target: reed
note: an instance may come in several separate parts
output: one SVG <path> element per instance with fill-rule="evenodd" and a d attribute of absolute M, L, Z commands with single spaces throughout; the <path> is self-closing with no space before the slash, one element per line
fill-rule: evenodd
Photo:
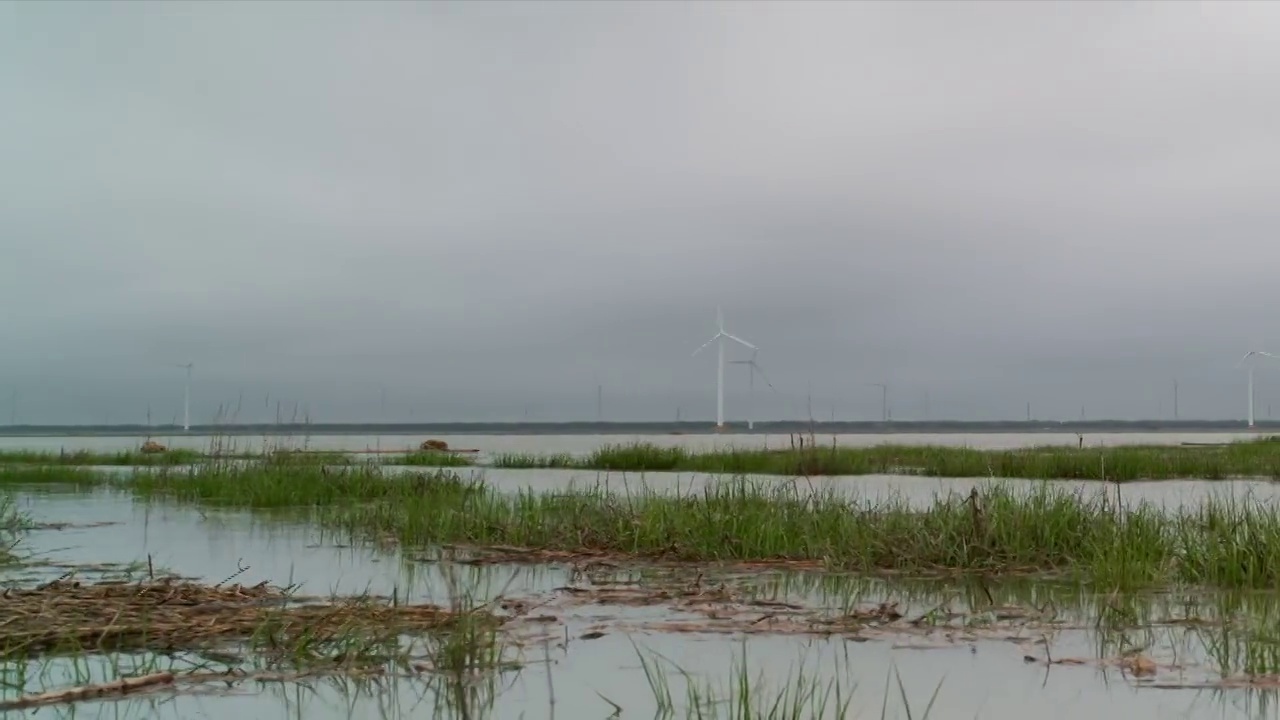
<path fill-rule="evenodd" d="M 638 659 L 656 709 L 654 717 L 660 720 L 689 719 L 776 720 L 843 719 L 864 716 L 853 712 L 852 699 L 857 687 L 846 644 L 841 651 L 818 653 L 817 662 L 811 665 L 809 653 L 802 653 L 780 684 L 764 672 L 751 674 L 747 642 L 743 641 L 731 664 L 727 682 L 715 682 L 697 674 L 656 653 L 645 654 L 636 648 Z M 938 683 L 926 705 L 918 716 L 914 712 L 901 677 L 895 668 L 891 668 L 884 687 L 885 696 L 880 705 L 879 719 L 889 718 L 890 696 L 894 696 L 893 706 L 900 706 L 906 717 L 928 720 L 943 684 Z M 683 699 L 672 691 L 671 675 L 684 687 Z"/>
<path fill-rule="evenodd" d="M 296 641 L 281 643 L 279 638 L 334 638 L 356 629 L 382 636 L 439 629 L 458 619 L 447 610 L 433 605 L 395 605 L 367 597 L 328 602 L 319 598 L 290 598 L 284 590 L 263 585 L 245 587 L 239 585 L 213 586 L 164 579 L 141 583 L 107 582 L 89 585 L 62 580 L 31 589 L 9 589 L 5 594 L 6 622 L 0 630 L 0 656 L 59 654 L 82 651 L 216 648 L 231 640 L 259 639 L 259 645 L 303 650 Z"/>
<path fill-rule="evenodd" d="M 520 667 L 510 659 L 515 647 L 503 629 L 505 622 L 458 583 L 448 585 L 448 605 L 409 603 L 398 597 L 300 597 L 288 587 L 196 584 L 167 576 L 138 582 L 106 582 L 89 585 L 62 580 L 32 588 L 6 590 L 6 621 L 0 631 L 0 653 L 13 677 L 25 680 L 0 689 L 0 711 L 59 704 L 168 687 L 194 689 L 202 684 L 228 688 L 244 680 L 294 682 L 312 678 L 355 679 L 408 677 L 422 680 L 440 709 L 479 707 L 492 702 L 498 673 Z M 32 682 L 45 686 L 33 694 L 28 688 Z M 57 676 L 54 690 L 48 690 L 50 676 Z"/>
<path fill-rule="evenodd" d="M 513 454 L 498 457 L 493 464 L 506 468 L 563 468 L 617 471 L 659 471 L 759 475 L 816 476 L 886 474 L 944 477 L 979 477 L 1105 480 L 1117 482 L 1190 478 L 1217 480 L 1234 477 L 1280 477 L 1280 442 L 1264 439 L 1217 446 L 1121 446 L 1098 448 L 1043 446 L 1012 450 L 986 450 L 939 446 L 883 445 L 868 447 L 823 446 L 777 450 L 732 448 L 703 452 L 643 443 L 604 446 L 585 456 Z"/>
<path fill-rule="evenodd" d="M 396 538 L 404 546 L 424 548 L 444 544 L 514 547 L 573 553 L 599 553 L 688 561 L 820 561 L 828 568 L 861 571 L 950 571 L 1054 573 L 1069 578 L 1126 587 L 1176 582 L 1209 586 L 1267 587 L 1280 582 L 1280 510 L 1255 502 L 1217 498 L 1177 515 L 1146 503 L 1120 509 L 1106 491 L 1074 491 L 1045 486 L 1025 493 L 992 481 L 971 495 L 939 494 L 923 509 L 899 497 L 866 502 L 824 489 L 804 490 L 790 481 L 731 480 L 708 484 L 699 492 L 667 493 L 640 486 L 620 489 L 601 484 L 556 492 L 498 492 L 475 477 L 465 479 L 453 472 L 387 475 L 371 467 L 326 474 L 291 467 L 287 473 L 263 469 L 221 472 L 147 472 L 120 486 L 140 496 L 212 506 L 283 510 L 360 539 Z"/>
<path fill-rule="evenodd" d="M 138 472 L 127 478 L 98 477 L 98 481 L 120 486 L 144 497 L 164 496 L 182 499 L 195 499 L 208 506 L 265 509 L 284 509 L 331 507 L 376 501 L 401 502 L 406 499 L 417 498 L 426 502 L 448 502 L 455 505 L 468 495 L 485 491 L 479 480 L 464 479 L 455 473 L 441 470 L 430 472 L 383 473 L 377 466 L 359 465 L 346 468 L 332 468 L 307 464 L 285 465 L 258 464 L 250 466 Z"/>
<path fill-rule="evenodd" d="M 23 559 L 16 550 L 18 545 L 26 531 L 32 527 L 32 521 L 26 513 L 22 512 L 17 503 L 9 493 L 0 494 L 0 569 L 7 569 L 17 567 L 22 563 Z"/>
<path fill-rule="evenodd" d="M 111 483 L 112 474 L 85 467 L 65 465 L 0 465 L 0 487 L 31 486 L 64 486 L 79 489 L 86 489 Z"/>
<path fill-rule="evenodd" d="M 458 453 L 443 451 L 420 450 L 408 453 L 391 460 L 390 464 L 432 467 L 464 467 L 474 465 L 474 460 L 470 456 Z"/>
<path fill-rule="evenodd" d="M 32 465 L 125 466 L 145 466 L 188 465 L 206 460 L 210 456 L 197 450 L 181 449 L 171 449 L 163 452 L 153 453 L 145 453 L 135 450 L 129 450 L 113 452 L 103 452 L 84 450 L 69 451 L 60 450 L 56 452 L 48 451 L 8 450 L 0 451 L 0 465 L 12 465 L 17 464 Z M 218 457 L 248 457 L 240 454 L 226 454 Z"/>
<path fill-rule="evenodd" d="M 586 464 L 580 459 L 569 453 L 545 454 L 541 455 L 529 453 L 501 453 L 493 457 L 490 462 L 490 466 L 498 468 L 521 469 L 570 469 L 583 468 Z"/>

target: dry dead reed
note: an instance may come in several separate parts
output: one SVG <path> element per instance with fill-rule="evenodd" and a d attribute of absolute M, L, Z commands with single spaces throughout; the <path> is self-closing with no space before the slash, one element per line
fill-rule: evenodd
<path fill-rule="evenodd" d="M 475 620 L 476 612 L 458 613 L 432 604 L 394 604 L 378 598 L 331 599 L 295 597 L 285 590 L 265 584 L 213 586 L 170 579 L 159 579 L 143 583 L 109 582 L 89 584 L 59 580 L 33 589 L 9 589 L 0 594 L 6 613 L 0 624 L 0 657 L 92 650 L 197 649 L 250 639 L 264 632 L 275 638 L 306 635 L 334 637 L 345 634 L 366 634 L 386 638 L 395 634 L 446 629 L 465 614 Z"/>

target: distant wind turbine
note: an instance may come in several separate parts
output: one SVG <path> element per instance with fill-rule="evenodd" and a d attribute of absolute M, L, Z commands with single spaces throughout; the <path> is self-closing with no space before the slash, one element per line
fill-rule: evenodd
<path fill-rule="evenodd" d="M 868 386 L 879 387 L 882 391 L 882 422 L 887 422 L 889 417 L 887 399 L 888 385 L 884 383 L 867 383 Z"/>
<path fill-rule="evenodd" d="M 193 363 L 177 364 L 176 367 L 186 369 L 186 382 L 184 387 L 183 428 L 184 432 L 190 432 L 189 413 L 190 389 L 192 379 Z"/>
<path fill-rule="evenodd" d="M 724 428 L 724 381 L 725 359 L 725 339 L 732 340 L 752 350 L 758 350 L 758 348 L 750 343 L 725 331 L 722 311 L 718 305 L 717 310 L 717 334 L 693 352 L 694 356 L 713 343 L 718 341 L 717 380 L 717 414 L 716 425 L 717 431 Z"/>
<path fill-rule="evenodd" d="M 756 361 L 756 356 L 759 350 L 754 350 L 750 359 L 730 361 L 730 364 L 738 364 L 748 366 L 749 374 L 749 398 L 748 429 L 754 429 L 754 417 L 755 413 L 754 398 L 754 377 L 758 372 L 768 387 L 773 391 L 774 388 L 761 368 Z"/>
<path fill-rule="evenodd" d="M 1248 368 L 1248 398 L 1247 423 L 1249 428 L 1255 427 L 1255 411 L 1254 372 L 1255 366 L 1251 363 Z M 1237 368 L 1252 356 L 1261 356 L 1273 359 L 1280 360 L 1280 356 L 1263 351 L 1248 351 L 1237 364 Z"/>

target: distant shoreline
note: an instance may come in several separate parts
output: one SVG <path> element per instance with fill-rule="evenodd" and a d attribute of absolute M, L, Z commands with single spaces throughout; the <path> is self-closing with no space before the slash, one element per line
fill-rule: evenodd
<path fill-rule="evenodd" d="M 423 436 L 438 435 L 652 435 L 671 434 L 694 435 L 731 435 L 813 433 L 817 435 L 849 434 L 1066 433 L 1149 433 L 1172 432 L 1197 433 L 1238 433 L 1250 431 L 1243 420 L 1185 420 L 1179 421 L 1140 420 L 1135 421 L 1100 420 L 1067 422 L 1021 421 L 904 421 L 882 422 L 822 422 L 778 421 L 756 422 L 754 430 L 748 430 L 745 423 L 733 423 L 717 434 L 712 422 L 625 422 L 417 423 L 353 423 L 194 425 L 187 432 L 177 426 L 115 425 L 22 425 L 0 426 L 0 437 L 50 437 L 59 436 L 90 437 L 176 436 L 387 435 Z M 1280 421 L 1259 421 L 1252 431 L 1257 433 L 1280 432 Z"/>

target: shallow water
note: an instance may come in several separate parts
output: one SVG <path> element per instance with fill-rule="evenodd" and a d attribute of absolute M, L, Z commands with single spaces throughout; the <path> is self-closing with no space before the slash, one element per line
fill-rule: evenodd
<path fill-rule="evenodd" d="M 1073 718 L 1121 717 L 1157 720 L 1168 717 L 1217 718 L 1258 718 L 1271 716 L 1248 708 L 1244 697 L 1216 696 L 1201 691 L 1134 689 L 1116 672 L 1077 667 L 1046 668 L 1006 661 L 998 647 L 958 648 L 939 650 L 895 650 L 886 645 L 867 643 L 854 646 L 826 640 L 801 649 L 786 639 L 762 638 L 747 643 L 746 654 L 754 678 L 763 678 L 754 689 L 763 693 L 782 686 L 802 659 L 806 671 L 842 679 L 846 694 L 852 689 L 851 717 L 881 717 L 882 702 L 886 704 L 885 718 L 908 718 L 892 671 L 897 671 L 914 718 L 919 718 L 937 689 L 937 701 L 928 717 L 943 720 L 1021 720 L 1028 717 Z M 403 679 L 386 684 L 378 697 L 353 697 L 330 681 L 312 681 L 302 693 L 287 685 L 268 686 L 254 694 L 180 695 L 81 705 L 73 717 L 150 718 L 407 718 L 436 717 L 549 718 L 610 717 L 613 709 L 604 698 L 623 708 L 622 716 L 658 717 L 652 695 L 637 667 L 636 651 L 626 638 L 607 637 L 551 654 L 551 664 L 529 666 L 516 677 L 507 677 L 491 707 L 474 707 L 469 714 L 433 706 L 429 685 Z M 658 636 L 641 639 L 642 653 L 664 656 L 677 666 L 697 669 L 698 679 L 721 697 L 729 693 L 734 663 L 741 657 L 741 644 L 714 646 L 681 638 Z M 679 708 L 684 690 L 679 672 L 666 670 Z M 886 679 L 892 683 L 885 702 Z"/>
<path fill-rule="evenodd" d="M 842 692 L 853 690 L 853 717 L 879 717 L 887 696 L 887 718 L 907 718 L 891 668 L 899 674 L 914 717 L 920 717 L 936 688 L 938 700 L 929 717 L 937 719 L 1094 718 L 1099 716 L 1240 718 L 1273 716 L 1272 707 L 1259 708 L 1257 694 L 1245 691 L 1157 690 L 1125 676 L 1119 669 L 1026 662 L 1024 657 L 1045 658 L 1042 630 L 1014 624 L 992 634 L 970 618 L 907 633 L 849 639 L 758 633 L 751 635 L 665 632 L 655 624 L 698 615 L 695 611 L 674 612 L 664 607 L 551 600 L 556 587 L 587 582 L 569 567 L 466 566 L 459 569 L 463 582 L 479 597 L 540 597 L 559 622 L 522 650 L 526 665 L 518 676 L 507 676 L 491 708 L 473 707 L 469 717 L 607 717 L 613 710 L 601 695 L 623 708 L 625 717 L 653 716 L 657 705 L 638 662 L 637 645 L 646 658 L 663 657 L 694 674 L 697 683 L 728 692 L 744 641 L 751 675 L 764 678 L 758 689 L 782 688 L 803 657 L 805 672 L 842 683 Z M 140 575 L 148 564 L 217 584 L 229 577 L 241 584 L 302 582 L 304 593 L 392 593 L 438 603 L 448 602 L 441 568 L 393 547 L 345 548 L 314 528 L 253 518 L 238 512 L 211 512 L 136 503 L 122 495 L 100 492 L 87 495 L 28 493 L 19 502 L 37 523 L 72 523 L 70 527 L 32 531 L 22 547 L 54 567 L 22 579 L 55 575 L 78 563 L 133 564 Z M 419 680 L 388 680 L 382 691 L 353 699 L 339 681 L 313 680 L 306 685 L 245 683 L 232 692 L 166 695 L 74 706 L 74 717 L 245 718 L 352 718 L 463 716 L 432 705 L 432 689 Z M 743 598 L 783 600 L 837 615 L 891 601 L 909 619 L 944 605 L 958 613 L 974 603 L 975 591 L 933 581 L 912 583 L 758 571 L 726 579 L 710 574 L 697 585 L 735 584 Z M 1090 621 L 1101 600 L 1077 588 L 1024 582 L 988 588 L 996 605 L 1053 606 L 1070 627 L 1051 632 L 1050 651 L 1054 657 L 1096 658 L 1103 640 Z M 1156 661 L 1189 667 L 1161 669 L 1160 681 L 1204 679 L 1207 654 L 1203 638 L 1180 626 L 1130 638 Z M 28 692 L 109 677 L 111 668 L 54 661 L 27 666 Z M 1164 597 L 1145 605 L 1154 618 L 1177 614 L 1186 598 Z M 669 663 L 661 663 L 678 707 L 685 696 L 682 675 Z M 642 579 L 646 575 L 607 569 L 590 571 L 596 582 Z M 41 716 L 73 716 L 70 707 L 41 708 Z M 597 639 L 580 639 L 590 629 L 606 633 Z M 501 471 L 505 473 L 545 476 L 547 471 Z M 751 609 L 763 618 L 774 611 Z"/>
<path fill-rule="evenodd" d="M 455 448 L 478 449 L 485 453 L 587 453 L 607 444 L 642 442 L 701 450 L 729 447 L 790 447 L 790 435 L 714 435 L 524 435 L 523 434 L 436 436 Z M 151 436 L 168 447 L 207 450 L 212 446 L 249 452 L 260 452 L 269 447 L 304 448 L 316 450 L 377 450 L 400 451 L 415 448 L 425 437 L 417 435 L 230 436 L 185 435 Z M 885 444 L 941 445 L 993 449 L 1006 449 L 1045 445 L 1078 445 L 1075 433 L 904 433 L 900 434 L 814 434 L 821 444 L 831 444 L 833 436 L 839 445 L 866 446 Z M 0 449 L 48 451 L 67 450 L 118 451 L 138 448 L 146 437 L 80 437 L 70 436 L 32 437 L 0 437 Z M 1092 433 L 1084 435 L 1085 445 L 1090 447 L 1141 444 L 1176 445 L 1185 442 L 1225 442 L 1259 437 L 1256 432 L 1191 433 L 1158 432 L 1154 433 Z"/>

